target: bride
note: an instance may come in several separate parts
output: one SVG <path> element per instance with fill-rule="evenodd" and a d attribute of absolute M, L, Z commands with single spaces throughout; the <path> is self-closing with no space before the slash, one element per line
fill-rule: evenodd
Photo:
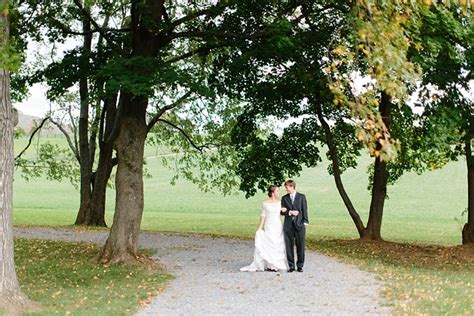
<path fill-rule="evenodd" d="M 282 210 L 279 198 L 279 188 L 275 185 L 271 185 L 268 189 L 268 195 L 269 199 L 263 203 L 261 216 L 260 217 L 260 224 L 255 236 L 255 245 L 254 258 L 253 262 L 249 265 L 240 269 L 240 271 L 262 271 L 269 270 L 274 271 L 283 270 L 287 270 L 288 266 L 287 262 L 284 238 L 282 228 L 282 224 L 280 212 Z"/>

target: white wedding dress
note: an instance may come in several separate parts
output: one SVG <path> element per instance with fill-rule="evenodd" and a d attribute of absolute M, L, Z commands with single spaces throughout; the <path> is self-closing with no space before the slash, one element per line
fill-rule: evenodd
<path fill-rule="evenodd" d="M 251 264 L 240 269 L 240 271 L 264 271 L 265 269 L 280 270 L 287 270 L 288 268 L 282 225 L 280 212 L 281 204 L 280 202 L 273 203 L 269 202 L 264 202 L 262 208 L 262 216 L 265 216 L 264 230 L 257 230 L 255 237 L 255 245 L 254 258 Z"/>

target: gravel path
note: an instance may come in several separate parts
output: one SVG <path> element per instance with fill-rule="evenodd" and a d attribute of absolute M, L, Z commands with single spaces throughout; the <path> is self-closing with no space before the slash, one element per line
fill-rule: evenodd
<path fill-rule="evenodd" d="M 239 272 L 239 268 L 250 263 L 253 257 L 253 242 L 246 241 L 196 236 L 183 236 L 154 233 L 141 233 L 140 246 L 157 250 L 157 257 L 176 277 L 167 287 L 164 292 L 155 298 L 151 303 L 137 315 L 292 315 L 304 313 L 308 314 L 345 315 L 390 314 L 392 310 L 379 304 L 378 294 L 382 285 L 373 275 L 316 252 L 307 251 L 304 273 L 281 273 L 267 272 L 247 273 Z M 33 238 L 92 242 L 102 244 L 107 236 L 106 232 L 78 232 L 68 229 L 30 228 L 15 228 L 15 236 Z"/>

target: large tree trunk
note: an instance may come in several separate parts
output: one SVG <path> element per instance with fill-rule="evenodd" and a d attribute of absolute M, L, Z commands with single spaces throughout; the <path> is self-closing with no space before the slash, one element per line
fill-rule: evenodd
<path fill-rule="evenodd" d="M 109 236 L 105 244 L 99 257 L 99 262 L 128 262 L 137 260 L 138 250 L 138 240 L 144 205 L 143 186 L 143 167 L 144 147 L 147 134 L 146 115 L 146 110 L 148 99 L 141 97 L 133 97 L 127 94 L 122 94 L 122 99 L 124 110 L 120 126 L 120 132 L 114 144 L 117 156 L 117 169 L 115 181 L 116 189 L 116 193 L 115 210 L 113 222 Z"/>
<path fill-rule="evenodd" d="M 146 113 L 149 98 L 145 95 L 134 95 L 126 91 L 121 91 L 118 111 L 117 115 L 120 119 L 120 127 L 118 136 L 114 143 L 117 156 L 116 191 L 116 198 L 114 219 L 109 236 L 99 257 L 99 262 L 127 262 L 137 260 L 138 240 L 144 204 L 143 189 L 143 170 L 144 146 L 147 134 Z M 160 37 L 148 28 L 152 23 L 161 24 L 164 6 L 164 0 L 148 0 L 143 3 L 132 2 L 131 9 L 131 29 L 134 30 L 131 35 L 131 46 L 132 57 L 153 58 L 158 53 L 160 42 Z M 130 67 L 130 71 L 142 76 L 150 75 L 150 69 L 139 64 Z M 154 91 L 150 90 L 147 94 L 151 95 Z"/>
<path fill-rule="evenodd" d="M 89 90 L 87 77 L 82 76 L 79 82 L 80 103 L 79 132 L 79 147 L 80 169 L 80 207 L 76 218 L 75 225 L 87 225 L 88 218 L 91 217 L 89 213 L 92 195 L 92 167 L 89 143 Z M 88 19 L 84 18 L 83 24 L 84 38 L 84 43 L 82 51 L 83 55 L 87 58 L 89 58 L 92 42 L 91 24 Z"/>
<path fill-rule="evenodd" d="M 13 143 L 14 113 L 11 105 L 9 72 L 5 69 L 0 69 L 0 312 L 3 310 L 10 314 L 20 313 L 34 307 L 34 304 L 27 299 L 20 289 L 17 279 L 15 268 L 14 257 L 12 207 L 13 209 Z M 0 10 L 0 50 L 5 48 L 8 43 L 8 19 Z M 0 7 L 6 6 L 8 1 L 0 0 Z"/>
<path fill-rule="evenodd" d="M 384 204 L 386 196 L 388 179 L 389 175 L 387 169 L 386 162 L 379 157 L 376 157 L 375 161 L 371 200 L 368 223 L 363 235 L 362 239 L 378 240 L 382 240 L 381 231 Z M 390 96 L 383 92 L 381 94 L 381 99 L 379 109 L 384 124 L 388 132 L 390 131 L 391 109 L 391 105 Z"/>
<path fill-rule="evenodd" d="M 470 117 L 470 134 L 467 138 L 465 146 L 465 150 L 468 173 L 467 179 L 468 181 L 468 219 L 466 224 L 464 225 L 462 233 L 462 244 L 470 244 L 474 243 L 474 158 L 472 155 L 471 143 L 471 139 L 474 139 L 474 121 L 473 117 Z"/>
<path fill-rule="evenodd" d="M 329 125 L 324 118 L 322 111 L 318 106 L 317 111 L 318 118 L 325 131 L 326 144 L 328 147 L 332 165 L 333 171 L 333 176 L 339 193 L 358 231 L 360 237 L 364 237 L 363 236 L 365 229 L 364 225 L 358 213 L 352 203 L 348 195 L 342 182 L 338 156 L 336 145 L 334 144 L 333 137 L 331 129 Z"/>

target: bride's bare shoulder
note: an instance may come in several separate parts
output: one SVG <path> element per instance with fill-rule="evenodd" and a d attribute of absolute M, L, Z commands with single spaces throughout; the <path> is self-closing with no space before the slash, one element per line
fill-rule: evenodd
<path fill-rule="evenodd" d="M 275 200 L 267 199 L 263 201 L 263 204 L 274 204 L 281 203 L 281 201 L 279 200 Z"/>

